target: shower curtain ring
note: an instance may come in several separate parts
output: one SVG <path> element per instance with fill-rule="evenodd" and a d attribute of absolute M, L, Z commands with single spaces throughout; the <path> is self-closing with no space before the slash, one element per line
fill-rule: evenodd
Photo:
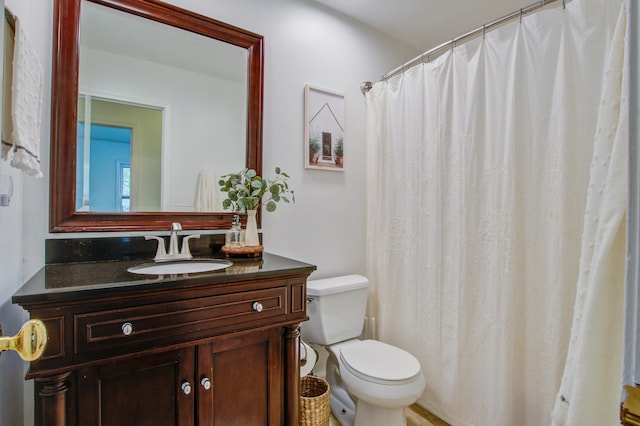
<path fill-rule="evenodd" d="M 372 88 L 372 82 L 368 81 L 364 81 L 366 82 L 361 83 L 360 88 L 362 93 L 365 94 L 371 90 Z"/>

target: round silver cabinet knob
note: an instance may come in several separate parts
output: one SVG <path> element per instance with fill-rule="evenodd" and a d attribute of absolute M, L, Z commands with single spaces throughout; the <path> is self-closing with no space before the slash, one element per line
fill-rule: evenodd
<path fill-rule="evenodd" d="M 183 392 L 185 395 L 189 395 L 190 394 L 192 389 L 190 383 L 186 381 L 182 383 L 181 388 Z"/>
<path fill-rule="evenodd" d="M 201 380 L 201 384 L 205 390 L 209 390 L 211 387 L 211 382 L 207 377 L 203 377 Z"/>
<path fill-rule="evenodd" d="M 127 323 L 122 324 L 121 328 L 124 335 L 127 336 L 131 335 L 133 331 L 133 325 L 129 322 L 125 322 Z"/>
<path fill-rule="evenodd" d="M 263 305 L 259 302 L 254 302 L 252 306 L 253 310 L 258 312 L 262 312 L 263 308 Z"/>

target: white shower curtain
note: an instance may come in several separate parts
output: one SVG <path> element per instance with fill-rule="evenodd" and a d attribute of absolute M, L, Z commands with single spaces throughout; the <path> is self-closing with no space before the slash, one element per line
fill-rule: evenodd
<path fill-rule="evenodd" d="M 598 306 L 598 297 L 575 299 L 580 276 L 595 267 L 581 250 L 595 242 L 582 243 L 582 235 L 591 238 L 590 224 L 598 223 L 598 215 L 606 214 L 607 241 L 595 257 L 605 261 L 624 235 L 619 229 L 626 205 L 591 196 L 588 205 L 587 192 L 616 190 L 626 194 L 625 180 L 612 181 L 601 168 L 626 176 L 626 153 L 615 140 L 624 139 L 620 126 L 625 127 L 621 106 L 610 115 L 598 110 L 615 107 L 610 101 L 620 98 L 623 65 L 609 69 L 610 52 L 624 50 L 624 37 L 614 37 L 617 26 L 624 36 L 625 10 L 623 0 L 574 0 L 562 6 L 540 11 L 459 46 L 427 64 L 419 65 L 388 81 L 376 83 L 368 95 L 368 232 L 367 273 L 372 283 L 370 314 L 377 319 L 379 338 L 408 350 L 419 358 L 428 387 L 418 402 L 454 426 L 535 426 L 551 424 L 551 414 L 564 372 L 584 377 L 580 384 L 610 382 L 622 360 L 611 362 L 607 371 L 580 370 L 591 363 L 578 361 L 564 367 L 573 323 L 584 324 L 592 309 L 581 305 Z M 618 393 L 596 403 L 596 410 L 605 411 L 607 422 L 594 425 L 616 424 Z M 595 338 L 572 338 L 572 346 L 604 344 Z M 610 327 L 594 327 L 612 337 L 606 344 L 623 344 Z M 572 409 L 589 411 L 588 398 L 579 398 Z M 598 296 L 599 273 L 585 292 Z M 611 297 L 605 310 L 622 308 L 617 297 Z M 623 286 L 613 276 L 606 276 L 607 286 Z M 619 85 L 604 81 L 613 72 Z M 620 347 L 610 347 L 613 358 L 619 355 Z M 581 317 L 573 321 L 574 304 Z M 592 327 L 596 321 L 573 327 Z M 613 116 L 612 123 L 605 123 L 604 116 Z M 582 346 L 576 353 L 590 352 Z"/>

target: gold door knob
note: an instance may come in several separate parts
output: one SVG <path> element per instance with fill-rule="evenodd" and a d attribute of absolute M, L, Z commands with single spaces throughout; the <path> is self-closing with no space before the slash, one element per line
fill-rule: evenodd
<path fill-rule="evenodd" d="M 0 352 L 10 350 L 18 352 L 22 359 L 26 361 L 33 361 L 39 358 L 45 350 L 47 339 L 47 334 L 45 326 L 43 322 L 37 319 L 33 319 L 28 321 L 22 326 L 17 335 L 10 337 L 0 337 Z"/>

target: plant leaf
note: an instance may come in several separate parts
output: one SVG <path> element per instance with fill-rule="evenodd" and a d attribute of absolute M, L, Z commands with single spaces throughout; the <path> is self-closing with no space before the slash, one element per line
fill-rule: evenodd
<path fill-rule="evenodd" d="M 275 201 L 271 200 L 269 200 L 266 204 L 266 211 L 268 212 L 272 212 L 276 210 L 277 205 Z"/>

